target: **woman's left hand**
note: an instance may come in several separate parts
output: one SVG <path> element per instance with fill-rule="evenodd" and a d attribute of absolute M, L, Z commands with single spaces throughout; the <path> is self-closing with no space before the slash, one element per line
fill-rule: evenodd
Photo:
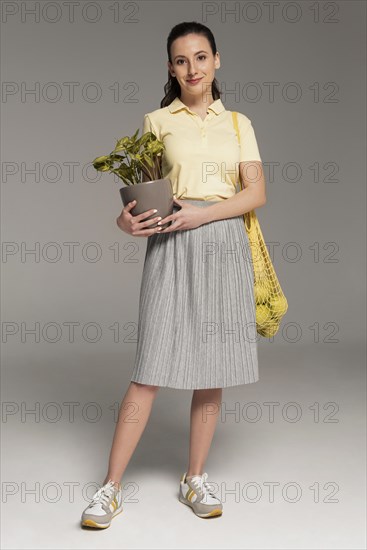
<path fill-rule="evenodd" d="M 159 225 L 163 225 L 172 220 L 172 224 L 166 228 L 157 233 L 160 234 L 181 230 L 193 229 L 198 227 L 204 223 L 206 223 L 205 218 L 205 208 L 195 206 L 185 201 L 174 198 L 174 202 L 179 206 L 181 206 L 181 209 L 159 221 Z"/>

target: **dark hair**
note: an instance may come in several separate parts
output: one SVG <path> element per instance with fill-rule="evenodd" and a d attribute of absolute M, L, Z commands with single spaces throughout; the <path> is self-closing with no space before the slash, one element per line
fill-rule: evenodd
<path fill-rule="evenodd" d="M 172 64 L 171 53 L 171 45 L 177 38 L 191 33 L 204 35 L 208 39 L 213 55 L 215 55 L 217 51 L 215 40 L 213 35 L 210 29 L 204 25 L 198 22 L 193 21 L 191 22 L 183 22 L 174 26 L 171 30 L 167 40 L 167 49 L 168 59 Z M 176 77 L 171 75 L 169 70 L 168 72 L 168 81 L 164 87 L 165 96 L 162 100 L 160 106 L 162 108 L 168 106 L 176 97 L 180 97 L 181 89 Z M 216 80 L 214 77 L 212 84 L 212 95 L 214 100 L 220 98 L 221 93 Z"/>

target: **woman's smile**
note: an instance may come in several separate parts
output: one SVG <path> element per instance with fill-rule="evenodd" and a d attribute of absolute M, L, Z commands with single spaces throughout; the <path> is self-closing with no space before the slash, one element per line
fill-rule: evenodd
<path fill-rule="evenodd" d="M 201 78 L 189 80 L 187 80 L 188 83 L 194 85 L 201 81 L 203 77 L 201 77 Z"/>

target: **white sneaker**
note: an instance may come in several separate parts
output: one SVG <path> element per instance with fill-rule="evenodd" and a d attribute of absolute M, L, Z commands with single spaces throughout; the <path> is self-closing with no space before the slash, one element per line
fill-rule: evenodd
<path fill-rule="evenodd" d="M 186 478 L 186 471 L 182 476 L 180 482 L 179 497 L 179 501 L 191 507 L 196 515 L 202 518 L 207 518 L 222 515 L 223 507 L 220 500 L 210 489 L 209 483 L 207 482 L 208 474 L 205 473 L 188 478 Z"/>
<path fill-rule="evenodd" d="M 111 479 L 94 494 L 90 503 L 82 513 L 81 524 L 83 526 L 105 529 L 110 526 L 112 519 L 123 511 L 122 502 L 122 489 L 120 484 L 116 487 L 113 481 Z"/>

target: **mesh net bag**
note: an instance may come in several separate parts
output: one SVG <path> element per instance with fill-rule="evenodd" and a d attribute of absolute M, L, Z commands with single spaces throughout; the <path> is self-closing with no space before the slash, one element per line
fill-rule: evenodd
<path fill-rule="evenodd" d="M 250 246 L 251 251 L 254 280 L 254 295 L 256 306 L 256 323 L 257 331 L 261 336 L 270 337 L 276 334 L 279 328 L 281 320 L 288 308 L 288 302 L 282 290 L 277 277 L 254 209 L 244 214 L 244 222 Z M 232 112 L 234 126 L 236 130 L 238 140 L 240 143 L 240 139 L 236 112 Z M 241 177 L 240 179 L 242 189 Z"/>

